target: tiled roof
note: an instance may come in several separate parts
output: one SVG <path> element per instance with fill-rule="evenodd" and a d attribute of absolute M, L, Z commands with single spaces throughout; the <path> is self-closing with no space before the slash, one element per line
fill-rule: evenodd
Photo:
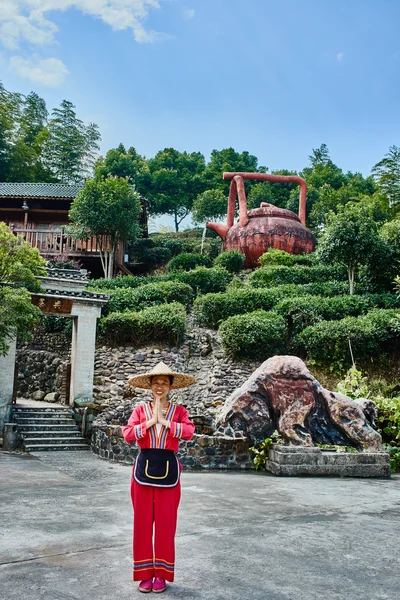
<path fill-rule="evenodd" d="M 40 183 L 8 183 L 0 182 L 0 197 L 44 197 L 53 198 L 75 198 L 78 192 L 82 189 L 83 185 L 79 184 Z"/>

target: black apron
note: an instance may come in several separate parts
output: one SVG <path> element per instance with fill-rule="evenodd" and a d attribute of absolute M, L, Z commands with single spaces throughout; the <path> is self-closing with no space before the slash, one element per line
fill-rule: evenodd
<path fill-rule="evenodd" d="M 139 455 L 137 456 L 134 468 L 134 479 L 138 484 L 156 487 L 174 487 L 178 484 L 180 475 L 180 469 L 176 455 L 173 450 L 155 449 L 141 449 Z"/>

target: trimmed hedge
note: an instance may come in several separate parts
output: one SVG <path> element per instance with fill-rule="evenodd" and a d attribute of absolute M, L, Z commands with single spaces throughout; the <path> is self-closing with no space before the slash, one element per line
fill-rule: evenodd
<path fill-rule="evenodd" d="M 239 273 L 243 266 L 245 261 L 245 257 L 240 251 L 236 250 L 228 250 L 230 251 L 225 251 L 218 255 L 214 260 L 213 264 L 217 267 L 222 267 L 226 268 L 229 272 L 234 273 Z"/>
<path fill-rule="evenodd" d="M 349 314 L 360 314 L 369 310 L 374 307 L 385 308 L 392 308 L 400 304 L 396 295 L 367 295 L 359 304 L 366 307 L 357 311 L 355 307 L 353 313 L 351 307 L 357 305 L 358 300 L 352 300 L 350 295 L 334 296 L 332 305 L 326 303 L 327 298 L 322 298 L 323 294 L 342 294 L 348 290 L 348 285 L 340 282 L 328 282 L 320 284 L 306 284 L 302 285 L 288 284 L 265 289 L 252 288 L 248 286 L 236 289 L 229 289 L 225 293 L 209 294 L 196 298 L 194 305 L 194 315 L 199 325 L 215 329 L 226 319 L 231 316 L 251 312 L 259 309 L 270 310 L 283 302 L 279 312 L 287 320 L 291 330 L 299 331 L 305 327 L 322 319 L 341 318 Z M 303 327 L 297 326 L 297 322 L 305 322 Z M 346 313 L 346 305 L 350 312 Z M 352 296 L 357 299 L 361 296 Z M 330 316 L 336 312 L 336 316 Z M 318 299 L 314 300 L 316 294 Z"/>
<path fill-rule="evenodd" d="M 266 267 L 278 265 L 287 266 L 302 265 L 307 266 L 311 266 L 314 262 L 314 254 L 303 254 L 297 255 L 291 254 L 282 250 L 277 249 L 273 248 L 270 248 L 259 258 L 259 262 L 262 267 Z"/>
<path fill-rule="evenodd" d="M 155 305 L 166 304 L 178 301 L 188 307 L 192 303 L 194 295 L 193 289 L 189 285 L 176 281 L 168 281 L 145 285 L 135 289 L 118 289 L 113 292 L 108 303 L 103 310 L 103 314 L 108 314 L 114 312 L 122 312 L 128 310 L 135 311 Z"/>
<path fill-rule="evenodd" d="M 306 296 L 298 298 L 287 298 L 278 303 L 274 308 L 276 312 L 286 319 L 290 335 L 300 333 L 303 329 L 320 321 L 326 321 L 339 320 L 349 316 L 358 316 L 366 313 L 374 308 L 394 308 L 400 305 L 399 298 L 395 295 L 386 294 L 378 295 L 369 294 L 362 296 L 352 295 L 331 297 L 311 296 Z"/>
<path fill-rule="evenodd" d="M 212 263 L 211 259 L 207 255 L 194 253 L 181 253 L 173 258 L 168 265 L 168 271 L 176 271 L 181 270 L 188 271 L 194 269 L 199 266 L 211 267 Z"/>
<path fill-rule="evenodd" d="M 154 242 L 156 247 L 167 248 L 171 253 L 173 257 L 182 253 L 200 253 L 203 244 L 203 252 L 213 260 L 219 253 L 221 249 L 222 241 L 218 236 L 214 239 L 210 237 L 215 232 L 207 231 L 206 238 L 202 245 L 202 229 L 193 236 L 187 236 L 185 231 L 177 233 L 157 234 L 151 234 L 150 237 Z"/>
<path fill-rule="evenodd" d="M 276 288 L 267 290 L 247 288 L 225 293 L 209 294 L 199 297 L 195 300 L 194 307 L 194 313 L 196 320 L 200 325 L 211 328 L 217 329 L 221 322 L 232 316 L 253 312 L 259 309 L 270 310 L 274 305 L 278 301 L 286 296 L 286 292 Z"/>
<path fill-rule="evenodd" d="M 100 291 L 104 293 L 111 293 L 115 290 L 123 288 L 128 288 L 135 289 L 143 285 L 147 285 L 153 283 L 158 283 L 172 280 L 174 276 L 166 274 L 164 275 L 131 276 L 119 276 L 114 279 L 102 279 L 92 280 L 85 290 L 91 291 Z"/>
<path fill-rule="evenodd" d="M 224 291 L 234 276 L 225 269 L 221 267 L 208 268 L 204 267 L 199 267 L 190 271 L 179 271 L 174 273 L 174 278 L 189 285 L 199 293 L 215 293 Z"/>
<path fill-rule="evenodd" d="M 347 273 L 342 267 L 317 265 L 310 267 L 302 267 L 298 266 L 290 267 L 283 266 L 263 267 L 256 270 L 249 277 L 249 282 L 252 287 L 262 287 L 275 286 L 283 284 L 303 284 L 319 282 L 326 280 L 337 280 L 342 281 L 347 279 Z"/>
<path fill-rule="evenodd" d="M 349 338 L 351 343 L 355 361 L 378 360 L 381 354 L 392 352 L 398 344 L 400 337 L 398 311 L 391 309 L 376 309 L 358 317 L 347 317 L 343 319 L 334 321 L 322 321 L 312 326 L 306 328 L 297 336 L 304 346 L 308 358 L 320 364 L 334 366 L 341 368 L 351 366 L 351 357 L 349 349 Z"/>
<path fill-rule="evenodd" d="M 219 332 L 222 346 L 227 356 L 233 359 L 265 360 L 270 357 L 280 353 L 284 350 L 286 343 L 286 325 L 284 319 L 275 313 L 260 310 L 244 315 L 237 315 L 229 318 L 220 325 Z"/>
<path fill-rule="evenodd" d="M 99 325 L 100 335 L 112 344 L 121 344 L 130 343 L 139 346 L 144 345 L 150 342 L 164 342 L 168 344 L 175 345 L 179 344 L 184 338 L 186 327 L 186 313 L 183 305 L 178 302 L 174 303 L 151 307 L 139 312 L 114 312 L 101 319 Z"/>

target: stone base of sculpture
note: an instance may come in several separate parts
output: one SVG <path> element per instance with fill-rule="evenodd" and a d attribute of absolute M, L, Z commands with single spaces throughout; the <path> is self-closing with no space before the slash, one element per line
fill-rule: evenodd
<path fill-rule="evenodd" d="M 270 450 L 266 466 L 267 471 L 279 476 L 315 476 L 377 478 L 390 478 L 389 452 L 358 453 L 360 452 L 340 452 L 326 451 L 319 448 L 295 446 L 274 445 Z"/>

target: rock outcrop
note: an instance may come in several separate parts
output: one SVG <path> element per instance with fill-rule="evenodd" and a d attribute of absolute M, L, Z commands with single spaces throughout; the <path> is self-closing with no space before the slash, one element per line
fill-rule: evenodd
<path fill-rule="evenodd" d="M 260 442 L 277 430 L 287 444 L 310 447 L 317 443 L 352 446 L 363 452 L 376 452 L 381 450 L 381 437 L 370 425 L 372 407 L 369 407 L 366 415 L 361 404 L 354 401 L 344 395 L 326 390 L 312 375 L 302 360 L 294 356 L 275 356 L 264 362 L 249 378 L 243 385 L 231 394 L 217 414 L 217 426 L 224 427 L 230 426 L 233 430 L 242 432 L 254 442 Z"/>

